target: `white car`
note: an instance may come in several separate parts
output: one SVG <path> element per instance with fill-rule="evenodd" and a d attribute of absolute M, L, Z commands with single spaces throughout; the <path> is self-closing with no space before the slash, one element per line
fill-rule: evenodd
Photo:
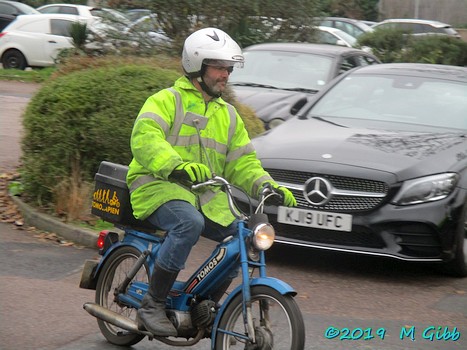
<path fill-rule="evenodd" d="M 349 18 L 339 17 L 325 17 L 320 19 L 316 22 L 321 26 L 331 27 L 339 29 L 356 38 L 357 38 L 366 33 L 374 31 L 365 21 L 357 20 Z"/>
<path fill-rule="evenodd" d="M 134 40 L 145 40 L 150 44 L 169 44 L 170 40 L 163 32 L 155 27 L 158 27 L 157 18 L 154 14 L 140 19 L 133 22 L 122 12 L 114 9 L 89 6 L 85 5 L 65 4 L 51 4 L 38 7 L 37 10 L 42 13 L 55 13 L 76 15 L 93 19 L 93 33 L 101 40 L 111 44 L 120 45 L 122 40 L 131 45 L 137 45 Z"/>
<path fill-rule="evenodd" d="M 369 53 L 372 53 L 372 49 L 366 46 L 360 47 L 358 44 L 358 40 L 349 34 L 339 29 L 330 27 L 321 26 L 316 27 L 318 32 L 317 35 L 319 43 L 336 45 L 354 48 L 357 48 Z"/>
<path fill-rule="evenodd" d="M 339 29 L 325 26 L 316 27 L 317 31 L 317 35 L 319 43 L 337 45 L 349 47 L 356 47 L 357 39 L 349 34 Z"/>
<path fill-rule="evenodd" d="M 449 24 L 443 23 L 438 21 L 417 19 L 407 19 L 388 19 L 378 23 L 373 26 L 374 29 L 399 29 L 403 30 L 411 35 L 416 38 L 421 37 L 432 35 L 443 35 L 456 38 L 461 39 L 460 34 Z"/>
<path fill-rule="evenodd" d="M 85 5 L 65 4 L 48 4 L 50 5 L 45 5 L 37 8 L 37 12 L 38 11 L 43 14 L 66 14 L 79 16 L 84 17 L 94 17 L 93 13 L 94 7 Z"/>
<path fill-rule="evenodd" d="M 61 14 L 68 14 L 82 17 L 98 19 L 99 18 L 108 24 L 121 30 L 127 27 L 132 23 L 122 12 L 113 9 L 107 8 L 94 7 L 85 5 L 65 4 L 49 4 L 37 8 L 38 11 L 44 14 L 52 13 Z"/>
<path fill-rule="evenodd" d="M 18 69 L 24 70 L 27 67 L 41 67 L 54 66 L 56 58 L 60 51 L 64 49 L 73 47 L 72 39 L 69 34 L 71 25 L 77 21 L 84 23 L 88 23 L 89 19 L 77 16 L 54 14 L 42 14 L 40 15 L 21 15 L 0 33 L 0 58 L 3 68 Z"/>

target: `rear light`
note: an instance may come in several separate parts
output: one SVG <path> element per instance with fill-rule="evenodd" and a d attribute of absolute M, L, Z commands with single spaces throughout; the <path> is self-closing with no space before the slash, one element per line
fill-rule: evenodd
<path fill-rule="evenodd" d="M 96 244 L 99 251 L 98 251 L 100 255 L 104 255 L 109 248 L 116 243 L 119 242 L 119 237 L 118 233 L 107 230 L 102 230 L 99 234 Z"/>
<path fill-rule="evenodd" d="M 103 230 L 101 231 L 100 232 L 97 241 L 97 247 L 98 249 L 102 249 L 104 247 L 105 239 L 107 235 L 110 232 L 107 230 Z"/>
<path fill-rule="evenodd" d="M 7 32 L 0 32 L 0 38 L 1 38 L 7 34 Z"/>

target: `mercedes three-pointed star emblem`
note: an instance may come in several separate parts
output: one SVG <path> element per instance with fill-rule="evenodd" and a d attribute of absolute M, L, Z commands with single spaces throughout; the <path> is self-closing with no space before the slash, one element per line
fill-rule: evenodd
<path fill-rule="evenodd" d="M 313 205 L 320 206 L 324 205 L 329 202 L 332 196 L 332 185 L 327 179 L 319 177 L 312 177 L 305 182 L 304 189 L 303 193 L 306 200 Z"/>

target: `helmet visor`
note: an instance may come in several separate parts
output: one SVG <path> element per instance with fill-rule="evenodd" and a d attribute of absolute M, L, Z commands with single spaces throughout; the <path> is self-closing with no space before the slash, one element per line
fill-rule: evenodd
<path fill-rule="evenodd" d="M 209 66 L 228 68 L 228 67 L 243 68 L 244 64 L 243 60 L 239 61 L 227 60 L 209 59 L 205 59 L 202 64 L 205 64 Z"/>

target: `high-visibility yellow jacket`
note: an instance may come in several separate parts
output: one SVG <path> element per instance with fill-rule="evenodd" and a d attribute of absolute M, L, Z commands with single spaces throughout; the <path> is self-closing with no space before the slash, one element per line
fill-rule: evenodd
<path fill-rule="evenodd" d="M 131 149 L 134 157 L 129 166 L 127 181 L 130 191 L 134 216 L 139 219 L 145 219 L 164 203 L 175 199 L 187 201 L 199 209 L 211 220 L 224 226 L 228 225 L 235 220 L 228 207 L 226 194 L 218 188 L 205 188 L 202 192 L 194 194 L 189 188 L 168 180 L 172 170 L 183 162 L 195 162 L 211 166 L 214 173 L 227 179 L 230 183 L 242 187 L 251 197 L 257 197 L 261 184 L 272 179 L 267 172 L 263 169 L 249 138 L 243 122 L 233 106 L 227 103 L 221 98 L 217 98 L 206 104 L 201 94 L 185 76 L 177 80 L 172 88 L 161 90 L 147 99 L 135 122 L 131 137 Z M 198 127 L 201 141 L 193 122 L 194 118 L 198 120 Z M 201 142 L 204 146 L 209 158 L 209 163 L 202 148 Z"/>

